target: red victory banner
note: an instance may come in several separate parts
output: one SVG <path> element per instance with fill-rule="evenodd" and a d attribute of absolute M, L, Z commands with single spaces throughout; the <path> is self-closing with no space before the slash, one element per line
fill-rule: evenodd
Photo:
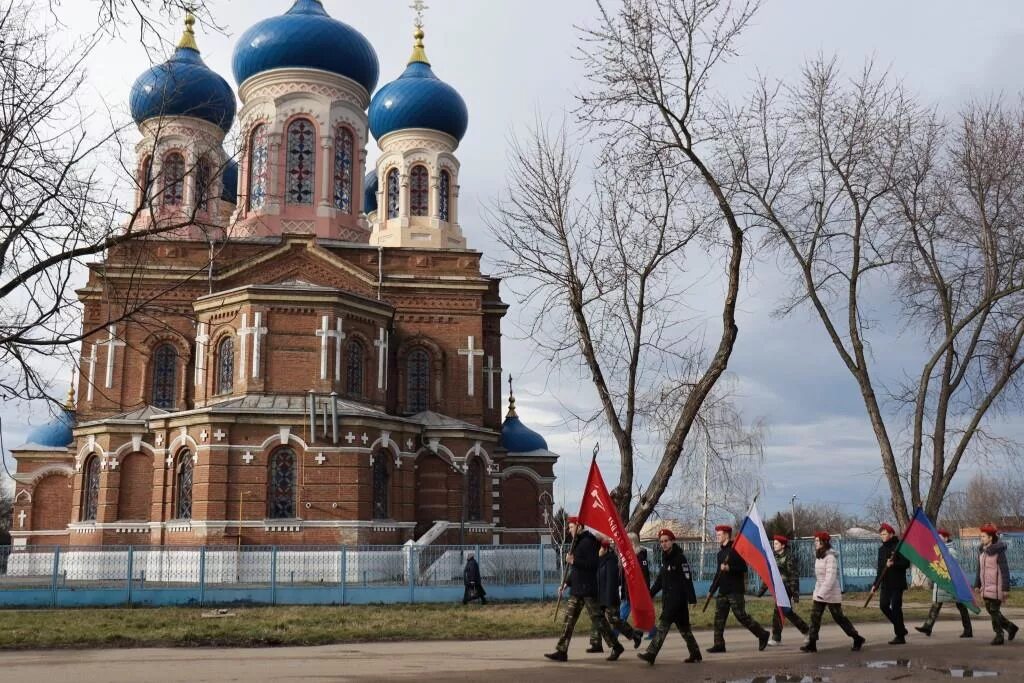
<path fill-rule="evenodd" d="M 591 466 L 579 514 L 580 521 L 586 526 L 614 539 L 621 559 L 635 626 L 640 630 L 646 632 L 651 630 L 655 623 L 654 606 L 635 551 L 627 535 L 627 531 L 615 506 L 612 501 L 595 460 L 593 460 Z"/>

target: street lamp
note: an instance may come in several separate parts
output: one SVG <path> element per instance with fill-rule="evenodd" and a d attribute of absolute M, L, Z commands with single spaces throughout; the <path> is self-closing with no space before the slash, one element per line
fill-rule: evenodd
<path fill-rule="evenodd" d="M 791 516 L 792 534 L 793 538 L 796 538 L 795 508 L 795 501 L 798 497 L 794 494 L 791 498 Z"/>

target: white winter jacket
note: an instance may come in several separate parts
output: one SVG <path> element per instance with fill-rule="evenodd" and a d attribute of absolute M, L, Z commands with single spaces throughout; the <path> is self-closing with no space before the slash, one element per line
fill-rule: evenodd
<path fill-rule="evenodd" d="M 830 548 L 822 558 L 815 558 L 815 572 L 816 582 L 813 594 L 813 601 L 835 604 L 842 602 L 842 593 L 839 578 L 839 566 L 837 553 Z"/>

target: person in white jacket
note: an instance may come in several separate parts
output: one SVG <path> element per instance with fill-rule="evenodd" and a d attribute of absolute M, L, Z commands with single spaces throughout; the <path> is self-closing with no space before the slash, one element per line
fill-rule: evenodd
<path fill-rule="evenodd" d="M 865 642 L 851 622 L 844 614 L 842 608 L 842 593 L 839 580 L 839 566 L 837 553 L 832 549 L 830 535 L 826 532 L 820 531 L 815 534 L 815 572 L 816 582 L 813 595 L 810 626 L 806 643 L 799 649 L 803 652 L 817 652 L 816 645 L 824 612 L 827 607 L 833 619 L 847 635 L 853 639 L 852 651 L 859 651 Z"/>

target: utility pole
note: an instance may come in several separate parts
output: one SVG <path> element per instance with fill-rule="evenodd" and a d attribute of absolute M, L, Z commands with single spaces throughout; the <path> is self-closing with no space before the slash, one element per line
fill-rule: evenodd
<path fill-rule="evenodd" d="M 795 501 L 798 497 L 794 494 L 791 498 L 791 515 L 792 535 L 794 539 L 796 536 L 795 507 Z"/>

